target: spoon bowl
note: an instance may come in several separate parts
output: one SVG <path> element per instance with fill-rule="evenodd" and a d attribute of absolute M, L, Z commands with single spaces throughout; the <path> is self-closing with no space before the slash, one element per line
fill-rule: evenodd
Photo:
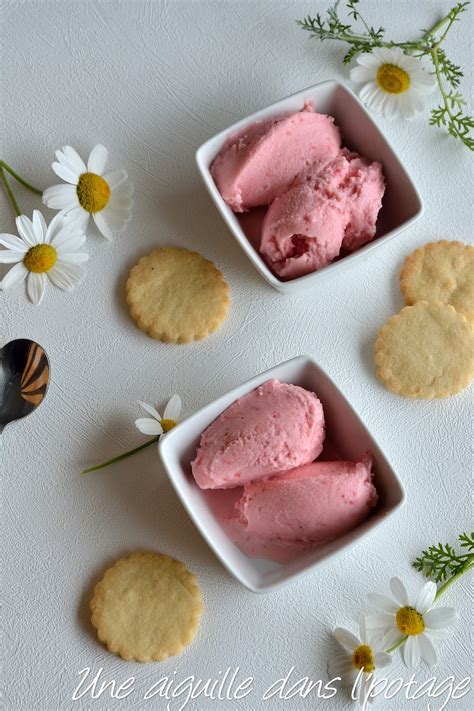
<path fill-rule="evenodd" d="M 31 414 L 42 402 L 45 398 L 49 382 L 49 360 L 44 350 L 37 342 L 27 339 L 17 339 L 6 344 L 0 351 L 0 434 L 7 424 Z"/>

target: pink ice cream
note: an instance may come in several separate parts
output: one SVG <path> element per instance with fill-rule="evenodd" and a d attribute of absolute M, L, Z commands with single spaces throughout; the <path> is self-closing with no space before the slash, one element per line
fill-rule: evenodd
<path fill-rule="evenodd" d="M 340 152 L 340 133 L 334 122 L 334 118 L 316 112 L 311 104 L 307 103 L 302 111 L 274 120 L 255 124 L 229 142 L 220 152 L 212 164 L 211 173 L 222 196 L 234 212 L 242 212 L 252 207 L 270 204 L 279 195 L 288 190 L 295 178 L 304 168 L 312 164 L 316 164 L 322 167 Z"/>
<path fill-rule="evenodd" d="M 239 486 L 251 481 L 294 468 L 312 461 L 321 453 L 325 434 L 323 408 L 315 394 L 298 386 L 282 383 L 276 380 L 270 380 L 235 402 L 216 419 L 202 434 L 196 457 L 192 464 L 192 472 L 197 483 L 203 489 L 225 488 Z"/>
<path fill-rule="evenodd" d="M 320 544 L 334 539 L 352 529 L 365 519 L 377 502 L 377 493 L 372 483 L 371 458 L 366 456 L 360 462 L 336 461 L 314 462 L 266 479 L 246 484 L 242 495 L 236 505 L 240 523 L 247 535 L 247 540 L 292 542 Z"/>
<path fill-rule="evenodd" d="M 375 237 L 377 217 L 385 187 L 381 164 L 376 162 L 371 163 L 357 154 L 343 149 L 338 157 L 326 164 L 322 171 L 320 165 L 309 166 L 296 177 L 293 187 L 274 201 L 268 211 L 263 223 L 260 251 L 273 270 L 281 277 L 291 279 L 314 271 L 333 261 L 342 250 L 350 253 Z"/>

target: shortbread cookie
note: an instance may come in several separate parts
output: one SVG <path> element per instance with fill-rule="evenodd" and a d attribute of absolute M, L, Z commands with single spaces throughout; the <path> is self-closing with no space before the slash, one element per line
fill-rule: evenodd
<path fill-rule="evenodd" d="M 441 241 L 427 244 L 416 250 L 405 259 L 400 275 L 400 286 L 407 304 L 413 304 L 422 300 L 438 300 L 442 302 L 451 304 L 456 310 L 465 315 L 469 321 L 474 322 L 474 246 L 467 245 L 457 241 Z"/>
<path fill-rule="evenodd" d="M 168 343 L 185 343 L 206 338 L 209 334 L 218 329 L 227 316 L 230 301 L 229 296 L 229 288 L 222 274 L 213 263 L 207 260 L 197 253 L 184 248 L 166 247 L 160 248 L 141 258 L 137 265 L 132 269 L 126 285 L 126 296 L 130 311 L 139 328 L 152 337 Z"/>
<path fill-rule="evenodd" d="M 405 307 L 385 324 L 379 332 L 375 345 L 375 358 L 378 376 L 389 390 L 407 397 L 428 399 L 444 397 L 454 394 L 468 386 L 474 374 L 474 332 L 466 318 L 452 307 L 437 301 L 433 302 L 421 301 L 414 305 Z"/>
<path fill-rule="evenodd" d="M 160 661 L 178 654 L 192 642 L 198 630 L 203 607 L 201 593 L 194 575 L 188 571 L 184 564 L 166 555 L 150 552 L 137 552 L 117 561 L 114 566 L 106 571 L 101 581 L 96 585 L 90 605 L 93 625 L 97 630 L 98 637 L 110 651 L 127 660 L 146 661 Z"/>

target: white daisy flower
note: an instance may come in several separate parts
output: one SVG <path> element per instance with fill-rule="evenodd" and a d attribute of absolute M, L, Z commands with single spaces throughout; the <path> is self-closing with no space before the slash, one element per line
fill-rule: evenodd
<path fill-rule="evenodd" d="M 357 57 L 358 65 L 351 70 L 350 77 L 352 81 L 364 84 L 359 93 L 361 100 L 374 112 L 391 118 L 397 112 L 407 119 L 424 108 L 424 95 L 430 92 L 435 86 L 435 78 L 423 69 L 421 62 L 415 57 L 404 54 L 399 47 L 392 48 L 376 48 L 370 53 L 365 53 Z"/>
<path fill-rule="evenodd" d="M 31 221 L 24 214 L 16 218 L 16 224 L 19 236 L 8 234 L 0 234 L 0 244 L 7 249 L 0 250 L 0 263 L 15 265 L 7 273 L 0 283 L 0 288 L 6 290 L 22 282 L 27 278 L 27 293 L 32 303 L 39 304 L 43 296 L 48 279 L 57 287 L 69 291 L 84 278 L 85 272 L 79 264 L 88 260 L 88 254 L 79 251 L 86 239 L 77 224 L 68 222 L 61 213 L 55 216 L 48 227 L 41 212 L 34 209 Z"/>
<path fill-rule="evenodd" d="M 425 583 L 414 600 L 410 603 L 406 589 L 399 577 L 390 579 L 390 589 L 395 599 L 379 594 L 369 594 L 368 598 L 373 605 L 384 612 L 367 617 L 367 627 L 378 635 L 385 649 L 396 645 L 406 638 L 402 648 L 402 656 L 407 667 L 415 667 L 422 658 L 428 666 L 434 665 L 437 660 L 436 652 L 430 638 L 446 637 L 451 633 L 443 629 L 450 626 L 459 618 L 453 607 L 433 607 L 437 591 L 437 585 L 432 581 Z"/>
<path fill-rule="evenodd" d="M 121 231 L 131 218 L 133 188 L 124 169 L 105 172 L 108 152 L 104 145 L 98 144 L 92 149 L 86 166 L 76 151 L 70 146 L 65 146 L 55 153 L 57 161 L 52 164 L 53 171 L 68 184 L 55 185 L 46 189 L 43 194 L 43 202 L 47 207 L 61 211 L 76 221 L 85 233 L 91 216 L 99 230 L 105 238 L 111 239 L 114 232 Z"/>
<path fill-rule="evenodd" d="M 360 624 L 360 637 L 358 638 L 348 630 L 341 628 L 336 628 L 333 633 L 340 646 L 344 649 L 344 653 L 336 655 L 328 662 L 328 672 L 331 679 L 340 677 L 343 684 L 353 688 L 352 696 L 363 706 L 369 693 L 369 686 L 373 681 L 376 669 L 387 667 L 392 661 L 391 655 L 375 647 L 367 635 L 365 619 L 363 617 Z"/>
<path fill-rule="evenodd" d="M 157 409 L 150 405 L 141 401 L 138 403 L 153 417 L 149 418 L 140 418 L 134 421 L 136 426 L 142 433 L 148 435 L 158 436 L 160 437 L 171 429 L 176 426 L 179 417 L 181 412 L 181 398 L 175 393 L 170 399 L 166 406 L 162 418 Z"/>

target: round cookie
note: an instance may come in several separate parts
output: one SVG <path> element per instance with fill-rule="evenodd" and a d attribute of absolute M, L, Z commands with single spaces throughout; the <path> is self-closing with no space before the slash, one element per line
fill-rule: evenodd
<path fill-rule="evenodd" d="M 438 302 L 419 301 L 415 305 L 405 307 L 381 328 L 375 343 L 375 359 L 378 376 L 388 389 L 405 397 L 428 399 L 444 397 L 454 394 L 468 386 L 474 374 L 474 330 L 470 326 L 466 318 L 451 306 Z"/>
<path fill-rule="evenodd" d="M 90 604 L 93 625 L 97 630 L 99 640 L 105 644 L 109 650 L 127 660 L 145 661 L 160 661 L 178 654 L 192 642 L 198 630 L 203 607 L 201 593 L 194 575 L 188 571 L 184 564 L 166 555 L 150 552 L 137 552 L 117 561 L 114 566 L 106 571 L 102 579 L 96 586 Z"/>
<path fill-rule="evenodd" d="M 140 259 L 137 265 L 132 268 L 126 286 L 126 297 L 131 313 L 139 328 L 152 337 L 168 343 L 185 343 L 203 339 L 218 328 L 226 318 L 230 303 L 228 286 L 222 274 L 214 264 L 197 253 L 184 248 L 167 247 L 157 249 Z"/>
<path fill-rule="evenodd" d="M 416 250 L 405 259 L 400 275 L 400 284 L 406 303 L 410 305 L 422 300 L 438 300 L 452 305 L 470 321 L 474 323 L 474 247 L 457 241 L 441 241 L 427 244 Z"/>

